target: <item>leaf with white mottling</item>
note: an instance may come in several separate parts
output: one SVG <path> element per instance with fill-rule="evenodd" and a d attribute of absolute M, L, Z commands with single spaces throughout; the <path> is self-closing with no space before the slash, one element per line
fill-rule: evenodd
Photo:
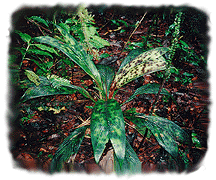
<path fill-rule="evenodd" d="M 103 83 L 103 88 L 106 95 L 109 96 L 109 92 L 110 86 L 112 82 L 113 78 L 115 74 L 114 69 L 111 67 L 106 65 L 98 64 L 96 66 L 98 70 L 101 77 L 101 79 Z"/>
<path fill-rule="evenodd" d="M 136 57 L 136 58 L 128 63 L 123 67 L 121 69 L 117 74 L 114 80 L 117 89 L 128 83 L 133 80 L 145 74 L 149 74 L 154 72 L 166 69 L 167 64 L 165 59 L 162 55 L 166 53 L 169 49 L 167 48 L 157 48 L 145 52 Z"/>
<path fill-rule="evenodd" d="M 125 134 L 125 130 L 123 114 L 121 110 L 120 106 L 117 101 L 113 99 L 110 99 L 106 101 L 102 100 L 98 100 L 95 104 L 91 117 L 91 126 L 90 124 L 91 132 L 91 137 L 94 154 L 95 160 L 98 163 L 101 156 L 105 148 L 106 143 L 110 140 L 113 146 L 116 155 L 121 165 L 125 155 L 125 142 L 126 138 Z"/>

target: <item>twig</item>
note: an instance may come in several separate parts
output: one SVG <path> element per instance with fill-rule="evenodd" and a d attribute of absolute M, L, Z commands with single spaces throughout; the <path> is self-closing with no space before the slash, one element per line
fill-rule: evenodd
<path fill-rule="evenodd" d="M 144 143 L 148 133 L 148 128 L 146 128 L 146 130 L 142 140 L 140 143 L 138 148 L 137 148 L 135 152 L 138 153 L 138 152 L 142 145 Z"/>
<path fill-rule="evenodd" d="M 79 116 L 76 117 L 82 121 L 82 123 L 76 127 L 75 128 L 75 129 L 88 125 L 90 125 L 90 117 L 86 120 L 84 120 Z"/>
<path fill-rule="evenodd" d="M 105 33 L 102 35 L 105 35 L 109 33 L 114 31 L 118 31 L 122 29 L 122 26 L 118 27 L 118 28 L 113 30 L 109 30 Z"/>
<path fill-rule="evenodd" d="M 38 27 L 41 33 L 45 36 L 45 35 L 42 30 L 43 29 L 47 31 L 51 34 L 52 32 L 48 29 L 42 26 L 33 20 L 29 20 L 30 22 L 35 23 Z M 41 30 L 41 28 L 42 28 L 42 29 Z"/>
<path fill-rule="evenodd" d="M 126 120 L 125 122 L 126 124 L 137 131 L 138 133 L 138 131 L 135 126 L 136 125 L 130 125 Z"/>
<path fill-rule="evenodd" d="M 128 42 L 132 36 L 136 31 L 139 26 L 143 20 L 147 13 L 146 11 L 143 16 L 136 27 L 135 28 L 134 30 L 129 37 L 122 50 L 120 54 L 122 53 Z"/>

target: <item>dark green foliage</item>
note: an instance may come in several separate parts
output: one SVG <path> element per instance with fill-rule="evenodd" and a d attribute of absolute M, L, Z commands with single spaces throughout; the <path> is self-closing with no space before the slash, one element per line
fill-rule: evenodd
<path fill-rule="evenodd" d="M 38 16 L 32 16 L 29 18 L 28 19 L 28 20 L 32 21 L 30 20 L 36 21 L 40 23 L 41 23 L 47 27 L 49 27 L 49 25 L 48 21 L 47 21 L 42 18 Z"/>
<path fill-rule="evenodd" d="M 144 49 L 138 48 L 137 49 L 130 51 L 128 55 L 126 57 L 122 62 L 118 70 L 118 74 L 120 70 L 128 63 L 134 59 L 139 55 L 143 53 Z"/>
<path fill-rule="evenodd" d="M 66 138 L 65 139 L 63 143 L 58 147 L 58 149 L 55 154 L 52 160 L 50 168 L 50 172 L 52 173 L 56 171 L 60 171 L 62 168 L 63 163 L 68 160 L 71 156 L 76 154 L 77 153 L 82 142 L 85 134 L 86 128 L 89 126 L 84 126 L 75 130 Z"/>
<path fill-rule="evenodd" d="M 27 52 L 27 54 L 33 54 L 43 56 L 48 56 L 53 59 L 53 56 L 49 53 L 43 50 L 33 49 L 29 49 Z"/>
<path fill-rule="evenodd" d="M 128 100 L 126 100 L 123 104 L 127 103 L 134 99 L 137 95 L 146 94 L 157 94 L 159 90 L 160 86 L 159 84 L 155 83 L 151 83 L 147 84 L 136 89 L 136 90 L 133 95 L 128 98 Z M 170 95 L 168 91 L 164 88 L 163 88 L 160 94 L 167 95 L 169 96 Z"/>
<path fill-rule="evenodd" d="M 54 48 L 46 46 L 47 45 L 39 44 L 35 44 L 33 45 L 44 51 L 48 51 L 48 52 L 56 54 L 58 57 L 58 54 L 55 50 Z"/>
<path fill-rule="evenodd" d="M 141 173 L 141 163 L 135 152 L 127 140 L 126 142 L 126 146 L 125 155 L 122 166 L 120 166 L 116 156 L 114 153 L 114 158 L 115 170 L 117 174 L 134 174 Z"/>
<path fill-rule="evenodd" d="M 25 33 L 23 33 L 19 31 L 15 31 L 15 33 L 19 34 L 21 38 L 24 42 L 29 43 L 31 41 L 32 37 L 29 35 Z"/>
<path fill-rule="evenodd" d="M 179 155 L 178 146 L 178 142 L 183 143 L 189 143 L 189 137 L 187 133 L 180 127 L 171 121 L 167 119 L 157 116 L 149 116 L 142 114 L 134 113 L 136 114 L 131 115 L 127 115 L 125 116 L 136 125 L 136 129 L 142 134 L 143 128 L 147 127 L 152 133 L 155 137 L 160 145 L 176 159 L 178 159 Z"/>
<path fill-rule="evenodd" d="M 114 69 L 112 67 L 104 65 L 98 65 L 100 64 L 96 65 L 97 68 L 101 77 L 101 78 L 103 85 L 103 89 L 107 97 L 109 96 L 109 90 L 113 79 L 115 74 Z"/>

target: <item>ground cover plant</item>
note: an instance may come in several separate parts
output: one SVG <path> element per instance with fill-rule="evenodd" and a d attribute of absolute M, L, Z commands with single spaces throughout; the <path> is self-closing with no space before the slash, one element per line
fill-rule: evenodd
<path fill-rule="evenodd" d="M 81 6 L 66 9 L 58 7 L 54 11 L 48 10 L 36 9 L 29 14 L 28 9 L 20 11 L 27 13 L 22 19 L 22 26 L 14 23 L 11 39 L 9 66 L 10 70 L 10 81 L 14 90 L 13 94 L 15 101 L 11 100 L 11 108 L 18 111 L 11 118 L 11 151 L 15 159 L 24 167 L 30 169 L 40 168 L 51 173 L 64 170 L 70 171 L 103 172 L 107 173 L 130 174 L 152 171 L 173 171 L 180 172 L 193 170 L 204 155 L 207 149 L 208 104 L 207 63 L 207 40 L 206 29 L 201 28 L 200 22 L 206 25 L 206 18 L 205 14 L 189 7 L 148 9 L 149 8 L 92 6 L 88 8 Z"/>

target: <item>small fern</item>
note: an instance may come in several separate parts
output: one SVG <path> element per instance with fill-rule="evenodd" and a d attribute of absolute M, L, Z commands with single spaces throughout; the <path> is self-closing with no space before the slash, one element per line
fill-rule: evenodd
<path fill-rule="evenodd" d="M 71 23 L 75 25 L 76 26 L 71 28 L 74 34 L 77 34 L 79 39 L 83 46 L 86 51 L 87 52 L 91 54 L 95 59 L 98 59 L 99 57 L 98 50 L 99 48 L 103 48 L 104 46 L 108 46 L 110 45 L 109 42 L 101 38 L 98 33 L 96 27 L 94 27 L 94 16 L 90 13 L 88 11 L 83 5 L 80 5 L 78 8 L 77 14 L 71 19 L 70 20 L 66 20 L 66 23 Z"/>

